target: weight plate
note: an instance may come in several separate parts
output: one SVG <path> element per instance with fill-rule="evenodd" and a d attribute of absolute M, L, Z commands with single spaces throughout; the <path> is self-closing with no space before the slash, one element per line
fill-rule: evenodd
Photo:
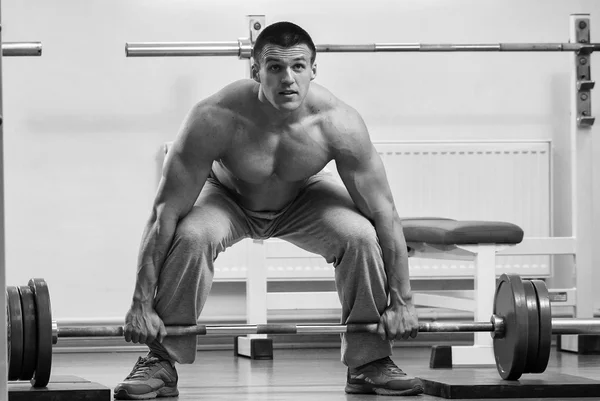
<path fill-rule="evenodd" d="M 36 367 L 37 357 L 37 329 L 35 305 L 34 295 L 32 289 L 28 286 L 20 286 L 19 289 L 21 301 L 23 317 L 23 336 L 24 340 L 23 347 L 23 360 L 21 372 L 19 376 L 19 380 L 30 380 L 33 376 Z"/>
<path fill-rule="evenodd" d="M 21 297 L 18 288 L 13 286 L 7 286 L 6 290 L 7 300 L 7 313 L 8 319 L 7 336 L 9 340 L 8 357 L 9 368 L 8 369 L 8 380 L 18 380 L 21 373 L 23 361 L 23 316 L 21 306 Z"/>
<path fill-rule="evenodd" d="M 35 296 L 37 325 L 37 363 L 34 376 L 31 380 L 32 387 L 46 387 L 49 381 L 51 372 L 53 336 L 52 333 L 52 321 L 50 299 L 47 283 L 42 279 L 36 278 L 30 279 L 28 283 L 32 290 Z"/>
<path fill-rule="evenodd" d="M 539 331 L 539 316 L 537 294 L 530 280 L 526 280 L 522 281 L 525 292 L 528 315 L 528 342 L 526 362 L 524 370 L 524 373 L 530 373 L 537 363 L 538 353 Z"/>
<path fill-rule="evenodd" d="M 551 351 L 552 329 L 552 318 L 551 305 L 547 288 L 545 282 L 541 280 L 531 280 L 537 295 L 539 319 L 539 330 L 538 353 L 537 360 L 530 373 L 543 373 L 547 367 Z"/>
<path fill-rule="evenodd" d="M 502 338 L 495 337 L 493 341 L 494 351 L 497 369 L 501 377 L 506 380 L 517 380 L 524 372 L 526 360 L 528 343 L 528 312 L 524 287 L 522 282 L 519 276 L 503 274 L 499 280 L 494 298 L 494 314 L 504 318 L 505 332 Z"/>

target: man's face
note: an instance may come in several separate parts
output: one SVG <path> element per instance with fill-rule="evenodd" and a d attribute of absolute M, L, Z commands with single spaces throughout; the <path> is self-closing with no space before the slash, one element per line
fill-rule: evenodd
<path fill-rule="evenodd" d="M 304 44 L 286 48 L 269 44 L 263 48 L 253 68 L 253 75 L 255 80 L 260 83 L 265 97 L 276 109 L 284 111 L 292 111 L 298 108 L 306 96 L 311 82 L 316 76 L 316 65 L 311 63 L 312 51 Z"/>

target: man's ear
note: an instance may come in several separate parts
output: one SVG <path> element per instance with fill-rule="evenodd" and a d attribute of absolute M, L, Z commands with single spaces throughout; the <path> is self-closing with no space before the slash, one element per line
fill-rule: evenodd
<path fill-rule="evenodd" d="M 311 80 L 314 80 L 316 78 L 317 68 L 317 64 L 315 63 L 314 62 L 311 68 Z"/>
<path fill-rule="evenodd" d="M 253 63 L 251 68 L 251 72 L 252 80 L 253 78 L 256 82 L 260 83 L 260 77 L 259 72 L 260 68 L 258 64 L 256 62 L 254 63 Z"/>

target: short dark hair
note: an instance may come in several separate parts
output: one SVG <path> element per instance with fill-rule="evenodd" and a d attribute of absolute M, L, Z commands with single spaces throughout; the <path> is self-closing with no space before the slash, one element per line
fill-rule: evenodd
<path fill-rule="evenodd" d="M 260 33 L 255 42 L 252 55 L 257 63 L 260 61 L 257 58 L 267 44 L 277 45 L 286 48 L 292 47 L 298 45 L 304 44 L 312 51 L 311 63 L 314 63 L 316 56 L 316 48 L 310 35 L 301 27 L 293 23 L 284 21 L 269 25 Z"/>

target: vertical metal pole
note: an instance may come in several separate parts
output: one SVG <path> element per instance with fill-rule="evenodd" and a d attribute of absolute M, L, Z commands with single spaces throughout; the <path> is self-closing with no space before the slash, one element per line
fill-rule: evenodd
<path fill-rule="evenodd" d="M 571 168 L 572 232 L 576 239 L 575 256 L 575 275 L 576 297 L 575 318 L 592 318 L 594 293 L 593 270 L 594 235 L 593 224 L 593 176 L 592 172 L 593 158 L 592 126 L 594 121 L 590 114 L 590 92 L 593 87 L 590 64 L 591 59 L 587 53 L 575 53 L 571 71 L 571 105 L 570 126 Z M 589 43 L 590 39 L 590 14 L 575 14 L 570 16 L 570 42 Z M 579 352 L 579 339 L 575 336 L 561 336 L 561 349 Z"/>
<path fill-rule="evenodd" d="M 4 204 L 4 174 L 3 145 L 4 141 L 3 128 L 2 95 L 2 56 L 0 53 L 0 288 L 6 288 L 5 246 L 5 221 L 4 217 L 5 213 Z M 7 335 L 6 325 L 6 296 L 0 296 L 0 318 L 1 322 L 0 333 L 0 352 L 4 353 L 5 357 L 1 358 L 0 367 L 0 400 L 8 400 L 7 382 L 8 370 Z M 0 32 L 1 34 L 1 15 L 0 12 Z M 2 37 L 0 33 L 0 44 L 2 42 Z"/>
<path fill-rule="evenodd" d="M 594 233 L 593 226 L 593 202 L 592 198 L 593 180 L 592 170 L 593 162 L 593 153 L 592 130 L 590 125 L 581 124 L 584 118 L 590 116 L 580 115 L 577 111 L 582 97 L 588 96 L 587 101 L 589 102 L 589 92 L 579 90 L 579 83 L 592 80 L 588 71 L 591 58 L 587 55 L 575 54 L 575 61 L 572 71 L 572 97 L 571 136 L 572 156 L 574 161 L 572 175 L 574 187 L 572 192 L 573 198 L 572 218 L 573 224 L 573 231 L 576 237 L 576 281 L 577 295 L 576 318 L 593 318 L 593 292 L 592 262 Z M 590 37 L 589 33 L 590 17 L 586 15 L 571 15 L 571 22 L 572 31 L 571 38 L 572 42 L 578 40 L 578 31 L 585 29 L 586 33 L 579 40 L 589 43 Z M 588 58 L 585 69 L 581 69 L 579 59 L 584 57 Z"/>
<path fill-rule="evenodd" d="M 266 19 L 265 15 L 248 15 L 247 18 L 249 29 L 249 38 L 252 45 L 253 46 L 258 36 L 266 26 Z M 250 57 L 248 65 L 248 69 L 250 78 L 252 77 L 251 69 L 254 61 L 252 57 Z"/>

